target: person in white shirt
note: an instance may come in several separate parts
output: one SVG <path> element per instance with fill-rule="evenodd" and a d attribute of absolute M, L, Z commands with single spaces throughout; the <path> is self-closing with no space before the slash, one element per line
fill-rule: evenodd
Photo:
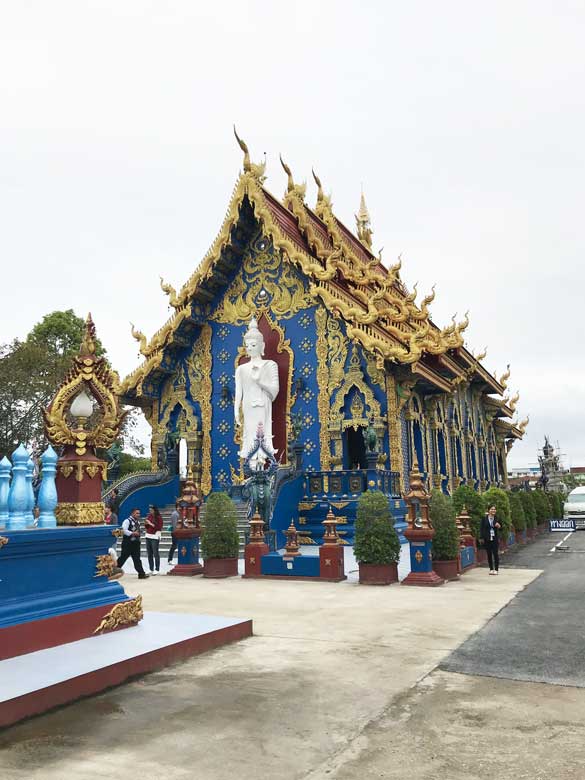
<path fill-rule="evenodd" d="M 145 579 L 148 577 L 143 568 L 140 556 L 140 538 L 141 534 L 140 521 L 140 509 L 134 508 L 129 517 L 123 521 L 122 526 L 123 532 L 121 554 L 117 561 L 118 568 L 122 568 L 127 559 L 131 557 L 139 579 Z"/>

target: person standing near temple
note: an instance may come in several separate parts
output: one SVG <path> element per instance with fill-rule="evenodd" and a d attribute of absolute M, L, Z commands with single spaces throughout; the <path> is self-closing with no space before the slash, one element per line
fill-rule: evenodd
<path fill-rule="evenodd" d="M 129 517 L 123 521 L 122 526 L 123 533 L 121 554 L 117 561 L 117 566 L 121 569 L 128 558 L 131 557 L 139 579 L 145 579 L 149 577 L 144 571 L 140 556 L 140 538 L 141 534 L 140 521 L 140 509 L 134 508 Z"/>
<path fill-rule="evenodd" d="M 116 487 L 112 492 L 110 496 L 106 500 L 106 506 L 110 507 L 113 514 L 117 516 L 119 515 L 120 505 L 119 491 Z"/>
<path fill-rule="evenodd" d="M 175 506 L 173 511 L 170 516 L 171 526 L 171 535 L 172 541 L 168 556 L 168 564 L 172 563 L 173 556 L 176 549 L 178 541 L 176 537 L 175 533 L 180 522 L 179 504 L 176 501 Z"/>
<path fill-rule="evenodd" d="M 163 521 L 159 509 L 154 505 L 149 505 L 149 513 L 145 521 L 145 526 L 146 546 L 150 572 L 151 575 L 159 574 L 160 570 L 160 562 L 159 545 L 162 533 Z"/>
<path fill-rule="evenodd" d="M 482 519 L 480 529 L 480 536 L 483 541 L 487 555 L 490 575 L 497 575 L 499 571 L 499 532 L 501 528 L 501 524 L 497 518 L 495 505 L 491 505 L 486 514 Z"/>

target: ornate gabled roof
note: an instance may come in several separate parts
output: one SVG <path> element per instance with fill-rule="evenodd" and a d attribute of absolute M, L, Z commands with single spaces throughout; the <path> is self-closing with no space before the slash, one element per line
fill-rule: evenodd
<path fill-rule="evenodd" d="M 462 376 L 485 384 L 487 392 L 502 392 L 503 388 L 464 347 L 463 333 L 470 322 L 467 317 L 440 330 L 430 319 L 429 306 L 435 298 L 434 289 L 417 304 L 417 291 L 408 292 L 400 278 L 401 260 L 389 268 L 357 237 L 334 215 L 330 198 L 325 195 L 319 178 L 313 174 L 318 187 L 317 203 L 313 211 L 305 202 L 305 185 L 295 184 L 290 168 L 281 160 L 287 176 L 287 188 L 282 203 L 264 187 L 264 166 L 251 163 L 247 145 L 237 138 L 244 153 L 244 170 L 236 183 L 226 215 L 218 235 L 198 267 L 178 292 L 161 279 L 161 287 L 168 295 L 175 314 L 149 340 L 132 326 L 132 334 L 140 343 L 140 350 L 145 358 L 143 364 L 124 380 L 121 386 L 122 395 L 140 396 L 142 392 L 142 384 L 149 373 L 161 366 L 165 349 L 174 343 L 181 343 L 180 330 L 188 323 L 197 323 L 193 316 L 193 304 L 209 302 L 227 279 L 221 267 L 224 252 L 232 243 L 232 231 L 237 227 L 244 204 L 251 209 L 276 248 L 307 277 L 311 295 L 322 302 L 329 311 L 345 319 L 348 336 L 376 356 L 381 365 L 385 360 L 416 367 L 417 371 L 441 390 L 449 386 L 450 377 Z"/>

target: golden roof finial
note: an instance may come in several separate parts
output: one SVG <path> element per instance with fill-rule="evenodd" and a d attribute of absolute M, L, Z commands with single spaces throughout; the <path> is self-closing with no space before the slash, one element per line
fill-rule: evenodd
<path fill-rule="evenodd" d="M 499 380 L 499 382 L 504 389 L 506 389 L 508 385 L 507 381 L 510 377 L 510 364 L 507 364 L 506 371 L 502 375 Z"/>
<path fill-rule="evenodd" d="M 371 222 L 369 213 L 366 204 L 364 194 L 362 189 L 361 194 L 359 211 L 357 215 L 355 215 L 358 237 L 363 244 L 369 249 L 371 250 L 372 246 L 372 238 L 373 232 L 371 228 Z"/>
<path fill-rule="evenodd" d="M 173 308 L 177 308 L 179 305 L 175 288 L 171 285 L 164 282 L 162 275 L 160 278 L 160 286 L 163 292 L 169 296 L 169 303 Z"/>
<path fill-rule="evenodd" d="M 281 164 L 283 168 L 287 175 L 287 195 L 293 192 L 295 188 L 295 185 L 291 169 L 284 161 L 281 154 L 279 156 Z"/>
<path fill-rule="evenodd" d="M 488 350 L 487 351 L 487 346 L 486 346 L 483 351 L 476 356 L 475 357 L 476 361 L 480 362 L 484 360 L 486 358 Z"/>
<path fill-rule="evenodd" d="M 96 336 L 95 327 L 90 313 L 89 312 L 86 319 L 84 335 L 80 346 L 79 353 L 81 355 L 94 355 L 96 346 L 95 341 Z"/>
<path fill-rule="evenodd" d="M 520 395 L 520 394 L 518 390 L 510 400 L 509 403 L 510 411 L 515 412 L 518 401 L 519 401 Z"/>
<path fill-rule="evenodd" d="M 312 173 L 314 180 L 317 185 L 318 189 L 317 196 L 317 203 L 321 203 L 325 198 L 320 178 L 318 177 L 313 168 L 312 169 Z"/>
<path fill-rule="evenodd" d="M 287 175 L 287 189 L 285 195 L 285 199 L 287 195 L 297 195 L 303 201 L 306 191 L 306 183 L 300 184 L 299 185 L 295 184 L 290 167 L 285 163 L 281 155 L 279 155 L 281 164 Z"/>
<path fill-rule="evenodd" d="M 518 429 L 523 433 L 524 433 L 526 428 L 529 423 L 530 418 L 528 414 L 525 419 L 521 421 L 518 425 Z"/>
<path fill-rule="evenodd" d="M 131 325 L 131 333 L 134 339 L 140 343 L 140 351 L 143 355 L 147 356 L 147 342 L 146 337 L 140 330 L 136 329 L 132 322 Z"/>
<path fill-rule="evenodd" d="M 251 162 L 248 146 L 238 135 L 234 124 L 233 129 L 235 137 L 241 149 L 244 153 L 244 158 L 243 165 L 244 173 L 250 173 L 257 178 L 260 183 L 264 183 L 265 179 L 266 160 L 260 164 L 255 164 Z"/>

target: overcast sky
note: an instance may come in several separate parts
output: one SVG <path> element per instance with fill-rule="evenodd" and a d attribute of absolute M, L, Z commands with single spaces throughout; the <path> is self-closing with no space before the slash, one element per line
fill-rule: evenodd
<path fill-rule="evenodd" d="M 81 316 L 90 310 L 113 364 L 123 376 L 138 364 L 137 345 L 128 332 L 131 320 L 149 336 L 170 316 L 158 275 L 178 287 L 187 279 L 216 236 L 242 162 L 232 132 L 233 121 L 257 160 L 268 154 L 268 188 L 281 197 L 287 180 L 277 160 L 280 151 L 298 180 L 308 180 L 308 203 L 315 202 L 311 165 L 317 170 L 340 218 L 353 228 L 362 182 L 373 224 L 375 246 L 390 264 L 402 252 L 404 281 L 425 293 L 437 281 L 433 318 L 439 326 L 470 308 L 469 347 L 477 352 L 488 345 L 487 368 L 500 375 L 511 362 L 510 390 L 520 389 L 519 415 L 531 414 L 526 440 L 512 448 L 510 466 L 533 464 L 545 433 L 560 444 L 567 465 L 585 465 L 583 412 L 585 288 L 583 218 L 585 198 L 585 3 L 562 0 L 449 1 L 273 2 L 86 0 L 0 0 L 0 255 L 2 259 L 1 342 L 24 336 L 46 312 L 72 307 Z"/>

